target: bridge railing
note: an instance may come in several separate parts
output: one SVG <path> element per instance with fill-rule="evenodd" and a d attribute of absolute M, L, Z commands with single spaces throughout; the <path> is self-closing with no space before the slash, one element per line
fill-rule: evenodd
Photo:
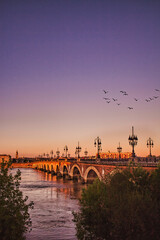
<path fill-rule="evenodd" d="M 134 163 L 135 166 L 150 167 L 157 167 L 159 163 L 158 161 L 133 161 L 133 159 L 125 159 L 121 160 L 113 159 L 95 159 L 87 160 L 81 159 L 80 162 L 83 163 L 96 165 L 95 164 L 105 165 L 122 166 L 128 166 L 131 162 Z"/>

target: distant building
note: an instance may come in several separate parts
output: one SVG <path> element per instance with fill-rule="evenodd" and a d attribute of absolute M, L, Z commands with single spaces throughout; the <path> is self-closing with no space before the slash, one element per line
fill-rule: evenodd
<path fill-rule="evenodd" d="M 18 159 L 19 158 L 18 153 L 18 149 L 16 152 L 16 159 Z"/>
<path fill-rule="evenodd" d="M 116 152 L 101 152 L 100 154 L 100 158 L 105 159 L 120 159 L 118 158 L 123 159 L 127 159 L 131 157 L 132 155 L 132 153 L 130 152 L 121 152 L 120 154 Z"/>
<path fill-rule="evenodd" d="M 4 161 L 5 162 L 9 162 L 11 160 L 11 156 L 9 155 L 4 154 L 0 154 L 0 163 Z"/>

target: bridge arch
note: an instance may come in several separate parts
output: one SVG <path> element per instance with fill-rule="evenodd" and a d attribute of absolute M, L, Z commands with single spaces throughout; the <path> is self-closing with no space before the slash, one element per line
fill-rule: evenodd
<path fill-rule="evenodd" d="M 33 164 L 33 168 L 38 168 L 38 165 L 37 164 Z"/>
<path fill-rule="evenodd" d="M 63 175 L 64 175 L 68 174 L 69 170 L 68 172 L 68 168 L 66 164 L 64 164 L 63 167 Z"/>
<path fill-rule="evenodd" d="M 58 164 L 56 164 L 56 170 L 55 168 L 56 171 L 54 172 L 59 173 L 60 171 L 60 169 Z"/>
<path fill-rule="evenodd" d="M 47 164 L 47 171 L 51 170 L 49 168 L 49 164 Z"/>
<path fill-rule="evenodd" d="M 50 171 L 53 172 L 54 171 L 53 164 L 51 164 L 50 167 Z"/>
<path fill-rule="evenodd" d="M 98 178 L 100 181 L 102 178 L 102 177 L 96 167 L 92 166 L 91 166 L 87 168 L 84 174 L 84 181 L 87 182 L 89 180 L 94 181 L 92 180 Z"/>
<path fill-rule="evenodd" d="M 109 171 L 110 176 L 113 176 L 118 173 L 122 172 L 122 169 L 117 168 L 113 169 L 110 173 Z"/>
<path fill-rule="evenodd" d="M 76 164 L 74 164 L 71 169 L 70 171 L 70 175 L 71 177 L 78 176 L 82 177 L 82 175 L 80 167 Z"/>

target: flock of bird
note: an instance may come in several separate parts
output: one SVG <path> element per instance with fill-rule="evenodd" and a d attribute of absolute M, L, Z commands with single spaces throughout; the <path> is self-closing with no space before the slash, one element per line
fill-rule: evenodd
<path fill-rule="evenodd" d="M 119 103 L 117 98 L 109 97 L 106 95 L 110 92 L 109 91 L 103 90 L 103 91 L 105 95 L 106 96 L 102 98 L 107 101 L 105 102 L 109 104 L 112 100 L 114 102 L 119 106 L 122 104 L 120 103 Z M 157 96 L 150 97 L 145 99 L 144 101 L 148 102 L 147 103 L 152 101 L 160 97 L 156 95 L 158 94 L 155 95 Z M 122 90 L 119 92 L 123 95 L 121 96 L 127 96 L 129 95 L 126 91 Z M 160 93 L 160 90 L 158 89 L 154 89 L 155 93 Z M 129 110 L 133 110 L 133 107 L 129 106 L 127 107 Z M 133 98 L 135 102 L 139 101 L 139 99 L 135 98 Z"/>

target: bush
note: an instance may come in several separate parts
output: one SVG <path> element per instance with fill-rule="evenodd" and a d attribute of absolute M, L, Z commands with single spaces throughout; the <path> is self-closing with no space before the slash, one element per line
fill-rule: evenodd
<path fill-rule="evenodd" d="M 20 191 L 19 186 L 20 186 L 21 174 L 19 170 L 17 172 L 14 177 L 13 175 L 9 173 L 10 162 L 9 164 L 1 163 L 0 176 L 0 239 L 3 240 L 21 240 L 25 239 L 24 233 L 29 230 L 31 230 L 31 221 L 30 216 L 28 212 L 28 210 L 33 208 L 33 202 L 31 202 L 27 204 L 28 197 L 23 198 L 22 192 Z"/>
<path fill-rule="evenodd" d="M 117 170 L 115 174 L 107 176 L 103 181 L 97 180 L 85 190 L 83 190 L 82 197 L 80 201 L 80 210 L 78 213 L 74 213 L 74 220 L 76 224 L 77 234 L 78 239 L 83 240 L 97 240 L 107 239 L 112 240 L 142 240 L 140 239 L 148 240 L 152 239 L 156 240 L 160 239 L 159 224 L 160 226 L 160 168 L 154 171 L 150 174 L 145 170 L 139 167 L 135 168 L 129 167 L 123 171 Z"/>

